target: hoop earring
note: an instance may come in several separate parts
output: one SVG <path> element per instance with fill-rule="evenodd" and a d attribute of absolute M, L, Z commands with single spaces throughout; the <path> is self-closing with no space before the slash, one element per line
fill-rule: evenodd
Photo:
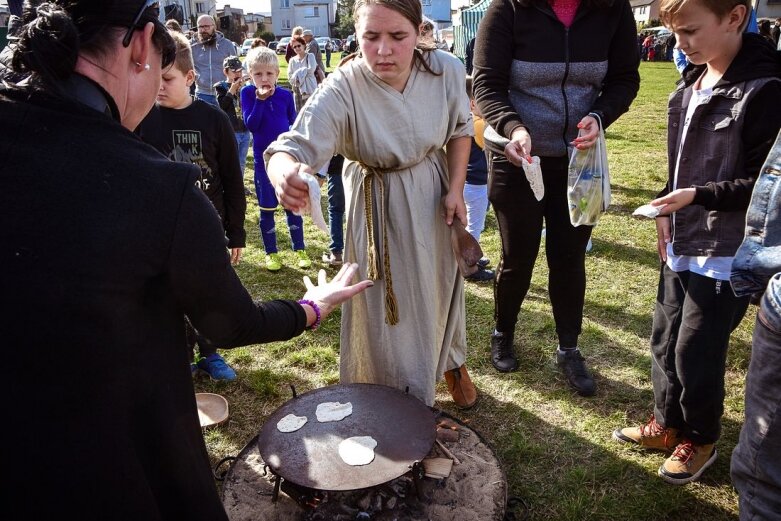
<path fill-rule="evenodd" d="M 143 65 L 143 69 L 148 72 L 151 68 L 150 64 L 147 63 Z M 142 64 L 138 62 L 135 62 L 135 63 L 138 67 L 142 67 Z"/>

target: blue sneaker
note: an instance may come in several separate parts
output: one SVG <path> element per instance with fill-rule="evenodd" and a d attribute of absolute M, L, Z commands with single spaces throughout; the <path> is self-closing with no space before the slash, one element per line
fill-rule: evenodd
<path fill-rule="evenodd" d="M 204 358 L 200 359 L 198 363 L 198 368 L 204 371 L 210 376 L 212 380 L 223 381 L 234 381 L 237 377 L 235 371 L 227 364 L 223 357 L 216 353 L 213 353 Z"/>

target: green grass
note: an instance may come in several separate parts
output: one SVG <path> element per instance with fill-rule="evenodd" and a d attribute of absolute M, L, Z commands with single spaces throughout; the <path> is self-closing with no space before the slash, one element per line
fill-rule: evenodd
<path fill-rule="evenodd" d="M 597 378 L 598 396 L 586 399 L 572 393 L 554 367 L 553 350 L 556 344 L 553 320 L 547 294 L 547 271 L 543 253 L 538 260 L 530 292 L 523 306 L 516 336 L 520 351 L 520 371 L 501 375 L 490 366 L 489 338 L 493 325 L 493 298 L 490 286 L 466 285 L 467 331 L 470 348 L 468 365 L 483 398 L 476 408 L 466 413 L 456 411 L 444 385 L 438 387 L 438 405 L 467 421 L 490 441 L 503 462 L 512 495 L 522 496 L 530 504 L 532 520 L 735 520 L 738 500 L 729 479 L 729 457 L 737 439 L 743 415 L 743 383 L 749 357 L 753 310 L 732 337 L 727 373 L 727 393 L 719 458 L 699 482 L 682 488 L 664 484 L 655 474 L 664 456 L 640 452 L 611 441 L 612 429 L 646 420 L 651 412 L 652 398 L 648 344 L 658 273 L 653 222 L 631 218 L 631 209 L 650 200 L 666 180 L 666 99 L 678 77 L 674 67 L 666 63 L 642 63 L 642 88 L 630 111 L 611 127 L 607 135 L 614 199 L 614 204 L 594 231 L 594 249 L 587 257 L 588 284 L 581 346 Z M 224 394 L 231 404 L 231 422 L 205 435 L 212 461 L 237 452 L 258 433 L 267 415 L 290 397 L 289 383 L 302 392 L 338 381 L 339 317 L 336 313 L 318 330 L 287 342 L 225 351 L 226 357 L 238 369 L 239 381 L 224 386 L 198 379 L 196 389 Z M 257 233 L 257 205 L 250 200 L 247 217 L 248 247 L 238 273 L 255 298 L 300 298 L 303 293 L 302 275 L 315 273 L 317 261 L 310 270 L 297 270 L 283 218 L 277 220 L 280 253 L 287 266 L 276 275 L 262 269 L 263 252 Z M 499 241 L 494 214 L 490 212 L 481 245 L 495 263 L 499 257 Z M 327 248 L 328 238 L 307 221 L 307 249 L 314 260 Z M 249 160 L 246 180 L 250 184 L 252 164 Z"/>

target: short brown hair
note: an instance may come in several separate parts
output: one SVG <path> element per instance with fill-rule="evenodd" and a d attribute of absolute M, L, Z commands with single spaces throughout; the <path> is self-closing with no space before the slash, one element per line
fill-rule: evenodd
<path fill-rule="evenodd" d="M 191 70 L 194 70 L 194 63 L 191 48 L 189 42 L 183 33 L 169 30 L 169 33 L 175 42 L 176 48 L 176 56 L 172 66 L 185 75 Z"/>
<path fill-rule="evenodd" d="M 711 11 L 721 19 L 729 13 L 735 6 L 742 5 L 746 6 L 748 12 L 750 8 L 750 0 L 695 0 L 701 3 L 704 7 Z M 670 27 L 676 16 L 685 5 L 693 0 L 661 0 L 660 5 L 660 19 L 665 26 Z M 741 27 L 744 27 L 748 20 L 748 16 L 746 16 Z"/>

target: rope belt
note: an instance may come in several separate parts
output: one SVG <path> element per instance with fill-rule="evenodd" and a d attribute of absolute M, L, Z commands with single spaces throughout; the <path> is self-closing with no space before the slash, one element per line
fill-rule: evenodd
<path fill-rule="evenodd" d="M 395 325 L 399 322 L 398 304 L 393 290 L 387 234 L 385 208 L 385 191 L 383 175 L 395 170 L 374 167 L 359 163 L 363 174 L 362 184 L 364 193 L 366 227 L 367 239 L 368 278 L 372 280 L 379 280 L 381 277 L 379 269 L 379 256 L 374 238 L 373 205 L 373 187 L 375 178 L 379 187 L 379 196 L 380 206 L 378 214 L 382 231 L 383 265 L 383 271 L 382 276 L 385 280 L 385 322 L 390 325 Z"/>

